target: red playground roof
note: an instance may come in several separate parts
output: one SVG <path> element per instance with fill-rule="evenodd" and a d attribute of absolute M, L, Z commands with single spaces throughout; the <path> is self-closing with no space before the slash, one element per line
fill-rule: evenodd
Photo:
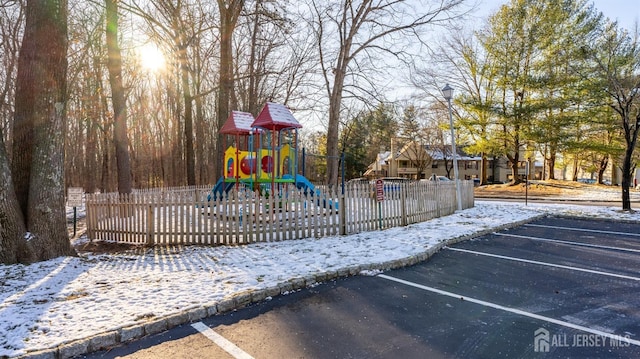
<path fill-rule="evenodd" d="M 289 109 L 285 105 L 267 102 L 260 113 L 252 124 L 252 127 L 261 127 L 266 129 L 279 131 L 285 128 L 301 128 L 302 126 L 293 116 Z"/>
<path fill-rule="evenodd" d="M 250 113 L 238 111 L 232 111 L 232 112 L 222 127 L 218 132 L 222 134 L 241 135 L 249 135 L 252 128 L 252 124 L 255 120 L 252 114 Z"/>

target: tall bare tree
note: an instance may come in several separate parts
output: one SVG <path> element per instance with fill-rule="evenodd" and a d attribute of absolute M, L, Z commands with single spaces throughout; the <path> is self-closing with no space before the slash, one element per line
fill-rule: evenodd
<path fill-rule="evenodd" d="M 26 22 L 19 59 L 16 86 L 16 106 L 14 120 L 14 147 L 11 174 L 6 173 L 6 156 L 4 151 L 0 151 L 0 166 L 3 198 L 8 201 L 0 210 L 2 242 L 9 241 L 8 245 L 1 247 L 0 251 L 21 249 L 15 253 L 0 253 L 0 257 L 7 261 L 45 260 L 63 255 L 75 255 L 68 239 L 66 227 L 64 164 L 64 141 L 67 94 L 66 90 L 67 72 L 67 0 L 28 0 L 26 7 Z M 12 183 L 15 187 L 15 197 L 10 194 Z M 22 231 L 23 237 L 15 238 Z"/>
<path fill-rule="evenodd" d="M 2 136 L 0 136 L 0 263 L 11 264 L 18 262 L 30 262 L 32 255 L 29 251 L 24 240 L 26 229 L 22 212 L 16 196 L 10 169 L 8 156 L 5 149 L 5 145 Z"/>
<path fill-rule="evenodd" d="M 618 27 L 616 23 L 609 23 L 602 29 L 597 40 L 592 42 L 593 47 L 583 46 L 583 53 L 592 61 L 593 67 L 588 78 L 609 96 L 608 106 L 617 113 L 619 127 L 622 131 L 624 137 L 625 149 L 622 158 L 622 179 L 621 183 L 622 195 L 622 210 L 631 212 L 631 206 L 629 190 L 632 185 L 633 173 L 635 169 L 634 159 L 640 127 L 640 33 L 638 29 L 631 33 Z"/>
<path fill-rule="evenodd" d="M 0 62 L 3 66 L 0 70 L 0 110 L 0 131 L 4 131 L 4 140 L 8 141 L 7 146 L 11 149 L 11 128 L 10 123 L 13 117 L 15 89 L 15 81 L 18 59 L 20 44 L 20 34 L 24 24 L 24 0 L 17 1 L 10 5 L 6 4 L 0 7 Z"/>
<path fill-rule="evenodd" d="M 118 42 L 119 25 L 118 24 L 118 0 L 106 0 L 106 19 L 107 23 L 106 30 L 107 47 L 108 55 L 107 65 L 109 73 L 109 80 L 111 87 L 114 118 L 114 141 L 116 152 L 117 173 L 118 181 L 118 192 L 126 194 L 132 192 L 132 181 L 129 151 L 129 141 L 127 131 L 127 118 L 126 95 L 123 83 L 122 70 L 122 57 L 120 48 Z"/>
<path fill-rule="evenodd" d="M 0 60 L 4 66 L 2 73 L 0 95 L 0 263 L 28 262 L 32 260 L 32 255 L 24 240 L 26 229 L 24 217 L 17 199 L 10 166 L 10 154 L 6 152 L 12 143 L 13 103 L 15 91 L 15 74 L 18 63 L 18 54 L 20 46 L 19 30 L 24 24 L 24 5 L 21 1 L 13 6 L 1 6 L 0 11 Z"/>
<path fill-rule="evenodd" d="M 133 2 L 127 9 L 141 18 L 147 24 L 143 30 L 152 40 L 163 44 L 172 58 L 175 74 L 167 74 L 176 78 L 173 88 L 166 91 L 179 92 L 183 100 L 172 99 L 176 113 L 180 112 L 180 126 L 182 130 L 181 148 L 177 148 L 175 152 L 184 154 L 184 168 L 178 172 L 186 174 L 186 181 L 188 185 L 194 185 L 202 178 L 203 168 L 207 162 L 204 157 L 204 115 L 205 97 L 214 90 L 204 89 L 203 72 L 208 61 L 205 57 L 213 57 L 211 36 L 213 27 L 210 12 L 214 10 L 203 1 L 167 0 L 159 0 L 151 2 Z M 196 177 L 198 168 L 200 172 L 200 178 Z"/>
<path fill-rule="evenodd" d="M 234 86 L 233 65 L 233 34 L 237 24 L 239 17 L 244 6 L 244 0 L 217 0 L 220 17 L 220 47 L 219 82 L 217 116 L 218 129 L 221 128 L 229 115 Z M 219 135 L 216 142 L 216 158 L 223 158 L 222 135 Z M 221 176 L 223 171 L 221 164 L 217 164 L 215 176 Z"/>
<path fill-rule="evenodd" d="M 373 88 L 364 72 L 375 67 L 374 63 L 383 60 L 374 58 L 382 53 L 403 62 L 411 62 L 411 57 L 407 49 L 410 42 L 421 43 L 423 31 L 427 25 L 444 24 L 455 17 L 455 11 L 465 0 L 421 1 L 391 0 L 366 0 L 355 2 L 348 0 L 340 0 L 328 1 L 312 0 L 311 5 L 313 17 L 312 24 L 316 38 L 325 90 L 329 100 L 327 139 L 328 159 L 328 167 L 327 182 L 334 185 L 338 183 L 339 146 L 338 145 L 341 108 L 346 87 L 352 87 L 347 93 L 349 97 L 357 96 L 358 89 Z"/>

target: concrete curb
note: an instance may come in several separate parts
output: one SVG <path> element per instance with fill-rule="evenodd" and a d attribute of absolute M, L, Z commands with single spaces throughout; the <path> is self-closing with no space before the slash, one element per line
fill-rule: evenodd
<path fill-rule="evenodd" d="M 236 293 L 233 297 L 219 302 L 187 309 L 180 313 L 158 318 L 136 325 L 122 328 L 61 344 L 54 348 L 30 352 L 16 358 L 41 359 L 67 359 L 125 344 L 131 341 L 140 339 L 146 336 L 153 335 L 184 324 L 196 322 L 213 315 L 228 313 L 262 301 L 268 298 L 304 289 L 327 281 L 359 275 L 362 271 L 391 270 L 414 265 L 425 261 L 445 247 L 449 245 L 457 243 L 505 229 L 517 227 L 523 224 L 545 217 L 545 213 L 526 220 L 515 222 L 453 238 L 441 242 L 423 252 L 415 254 L 405 258 L 378 263 L 351 266 L 304 277 L 295 277 L 271 287 L 254 291 Z"/>

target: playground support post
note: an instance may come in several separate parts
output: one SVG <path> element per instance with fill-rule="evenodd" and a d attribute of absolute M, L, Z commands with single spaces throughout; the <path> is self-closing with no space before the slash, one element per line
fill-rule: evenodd
<path fill-rule="evenodd" d="M 306 148 L 302 148 L 302 164 L 301 169 L 302 175 L 306 177 L 305 168 L 305 160 Z"/>

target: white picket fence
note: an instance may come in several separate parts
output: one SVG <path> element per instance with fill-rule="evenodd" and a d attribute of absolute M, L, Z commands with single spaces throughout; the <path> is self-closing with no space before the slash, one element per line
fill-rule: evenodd
<path fill-rule="evenodd" d="M 204 244 L 211 245 L 277 241 L 315 237 L 342 235 L 407 225 L 454 213 L 457 207 L 455 182 L 415 182 L 385 185 L 384 200 L 377 201 L 374 187 L 364 184 L 346 186 L 343 194 L 340 188 L 333 191 L 302 192 L 290 184 L 273 195 L 262 195 L 245 189 L 233 190 L 221 198 L 211 195 L 211 188 L 189 188 L 137 191 L 129 195 L 109 194 L 91 194 L 86 196 L 87 234 L 90 239 L 149 245 L 190 244 Z M 474 206 L 473 181 L 461 181 L 462 208 L 469 208 Z"/>

